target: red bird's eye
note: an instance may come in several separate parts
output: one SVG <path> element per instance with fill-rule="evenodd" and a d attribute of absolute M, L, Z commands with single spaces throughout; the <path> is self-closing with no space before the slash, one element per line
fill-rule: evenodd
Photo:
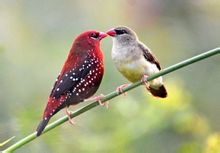
<path fill-rule="evenodd" d="M 93 33 L 89 36 L 93 39 L 97 39 L 99 37 L 99 33 Z"/>

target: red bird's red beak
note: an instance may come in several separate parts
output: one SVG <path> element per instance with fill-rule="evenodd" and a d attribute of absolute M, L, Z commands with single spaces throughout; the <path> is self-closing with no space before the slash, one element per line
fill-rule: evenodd
<path fill-rule="evenodd" d="M 111 29 L 106 32 L 108 35 L 113 37 L 116 36 L 116 33 L 114 29 Z"/>
<path fill-rule="evenodd" d="M 105 34 L 107 33 L 100 32 L 99 35 L 99 40 L 101 40 L 109 35 Z"/>

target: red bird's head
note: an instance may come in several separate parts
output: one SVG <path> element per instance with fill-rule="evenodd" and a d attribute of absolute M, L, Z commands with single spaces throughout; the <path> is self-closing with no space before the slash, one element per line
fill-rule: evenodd
<path fill-rule="evenodd" d="M 103 58 L 103 55 L 100 46 L 100 41 L 107 36 L 107 34 L 93 30 L 88 30 L 90 31 L 86 31 L 78 35 L 74 41 L 71 48 L 67 59 L 61 72 L 61 75 L 65 73 L 67 71 L 71 69 L 77 65 L 81 62 L 85 60 L 88 56 L 93 56 L 100 59 L 102 62 Z"/>
<path fill-rule="evenodd" d="M 91 49 L 91 47 L 99 47 L 100 45 L 100 41 L 107 36 L 107 34 L 93 30 L 89 30 L 91 31 L 87 31 L 80 34 L 75 40 L 73 45 L 77 45 L 79 47 L 88 48 L 86 49 Z"/>

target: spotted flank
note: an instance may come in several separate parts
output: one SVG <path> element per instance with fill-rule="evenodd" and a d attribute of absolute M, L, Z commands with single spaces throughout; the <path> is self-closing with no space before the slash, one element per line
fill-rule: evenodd
<path fill-rule="evenodd" d="M 70 70 L 66 73 L 62 75 L 62 72 L 61 74 L 58 78 L 53 88 L 49 98 L 48 101 L 47 106 L 44 113 L 43 120 L 37 129 L 37 136 L 39 136 L 49 121 L 50 118 L 61 109 L 68 106 L 78 104 L 78 103 L 83 101 L 91 96 L 95 93 L 98 88 L 103 76 L 104 68 L 102 60 L 98 60 L 100 59 L 93 56 L 92 58 L 91 56 L 84 60 L 82 64 L 79 63 L 78 65 Z"/>

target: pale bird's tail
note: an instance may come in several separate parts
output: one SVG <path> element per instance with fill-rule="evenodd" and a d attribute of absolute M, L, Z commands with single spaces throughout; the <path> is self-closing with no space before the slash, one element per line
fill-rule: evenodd
<path fill-rule="evenodd" d="M 149 89 L 148 89 L 153 96 L 161 98 L 166 98 L 167 97 L 167 93 L 166 89 L 164 85 L 160 86 L 160 87 L 156 89 L 150 86 Z"/>

